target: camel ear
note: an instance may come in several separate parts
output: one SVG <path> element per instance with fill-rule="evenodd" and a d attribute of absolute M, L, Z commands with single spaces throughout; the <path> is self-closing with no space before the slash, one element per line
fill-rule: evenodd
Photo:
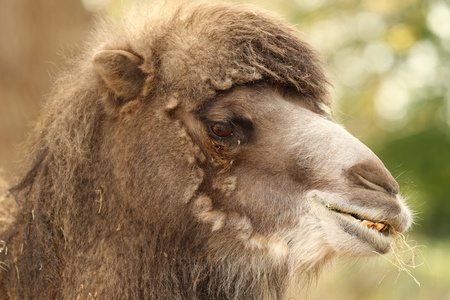
<path fill-rule="evenodd" d="M 139 67 L 143 62 L 141 58 L 129 52 L 121 50 L 104 50 L 95 53 L 93 57 L 93 62 L 95 70 L 102 78 L 106 84 L 118 98 L 122 99 L 123 102 L 136 98 L 140 93 L 143 87 L 144 81 L 144 74 Z"/>

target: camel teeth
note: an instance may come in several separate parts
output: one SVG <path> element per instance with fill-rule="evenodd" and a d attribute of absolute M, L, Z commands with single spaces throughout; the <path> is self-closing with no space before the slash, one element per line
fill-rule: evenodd
<path fill-rule="evenodd" d="M 362 223 L 364 225 L 370 228 L 372 228 L 374 224 L 373 222 L 367 220 L 363 220 Z"/>
<path fill-rule="evenodd" d="M 377 222 L 375 223 L 367 220 L 363 220 L 365 221 L 361 221 L 363 222 L 361 223 L 369 228 L 372 228 L 380 232 L 382 232 L 386 230 L 387 229 L 387 225 L 382 223 Z"/>
<path fill-rule="evenodd" d="M 375 223 L 375 229 L 379 231 L 383 231 L 385 226 L 385 224 L 379 223 Z"/>

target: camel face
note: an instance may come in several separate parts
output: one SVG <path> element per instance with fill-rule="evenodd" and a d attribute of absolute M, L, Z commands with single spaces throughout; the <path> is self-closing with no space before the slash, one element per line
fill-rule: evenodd
<path fill-rule="evenodd" d="M 18 212 L 11 216 L 7 226 L 0 228 L 0 262 L 9 272 L 0 272 L 0 294 L 13 299 L 87 299 L 93 296 L 103 299 L 284 299 L 287 289 L 299 279 L 305 281 L 305 288 L 336 255 L 367 256 L 374 252 L 387 253 L 398 232 L 406 230 L 411 222 L 410 213 L 398 195 L 398 185 L 377 157 L 365 146 L 334 121 L 322 108 L 330 106 L 327 80 L 315 51 L 299 37 L 299 32 L 271 14 L 246 5 L 168 1 L 161 8 L 132 11 L 122 20 L 100 21 L 84 52 L 69 71 L 59 78 L 28 143 L 29 159 L 28 171 L 10 192 L 18 206 Z"/>
<path fill-rule="evenodd" d="M 236 211 L 247 219 L 253 230 L 268 240 L 277 241 L 272 243 L 274 259 L 304 257 L 309 250 L 313 256 L 326 256 L 334 253 L 352 256 L 364 256 L 389 252 L 391 243 L 398 233 L 406 230 L 411 225 L 411 215 L 400 196 L 398 184 L 374 153 L 318 107 L 307 104 L 302 98 L 282 89 L 256 85 L 245 87 L 239 87 L 215 99 L 197 113 L 201 122 L 192 118 L 185 120 L 188 128 L 207 156 L 208 171 L 215 179 L 207 193 L 211 202 L 208 212 L 211 216 L 216 213 L 216 218 L 205 218 L 205 211 L 197 211 L 199 218 L 210 224 L 212 231 L 224 230 L 227 213 Z M 250 237 L 246 240 L 251 250 L 258 243 Z"/>

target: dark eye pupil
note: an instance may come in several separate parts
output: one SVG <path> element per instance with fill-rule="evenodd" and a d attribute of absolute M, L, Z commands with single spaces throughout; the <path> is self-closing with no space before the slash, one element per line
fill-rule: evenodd
<path fill-rule="evenodd" d="M 225 137 L 229 136 L 232 132 L 232 130 L 231 126 L 227 124 L 223 124 L 217 123 L 212 126 L 212 129 L 213 133 L 220 137 Z"/>

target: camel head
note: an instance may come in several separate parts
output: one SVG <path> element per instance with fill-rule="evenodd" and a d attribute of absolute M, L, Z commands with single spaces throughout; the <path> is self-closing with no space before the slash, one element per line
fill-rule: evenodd
<path fill-rule="evenodd" d="M 0 251 L 0 260 L 10 272 L 0 274 L 0 291 L 5 290 L 11 299 L 46 298 L 88 299 L 94 295 L 104 299 L 261 299 L 267 295 L 281 299 L 294 278 L 318 277 L 321 267 L 338 255 L 357 257 L 387 253 L 398 234 L 408 229 L 411 223 L 411 214 L 399 194 L 399 186 L 377 156 L 335 121 L 331 112 L 327 81 L 317 55 L 299 36 L 297 31 L 269 13 L 244 5 L 174 1 L 151 13 L 141 10 L 122 20 L 100 21 L 87 49 L 69 72 L 58 80 L 29 143 L 32 161 L 28 172 L 11 191 L 21 209 L 9 227 L 0 231 L 0 238 L 8 247 L 8 254 Z"/>
<path fill-rule="evenodd" d="M 144 107 L 141 112 L 144 116 L 135 119 L 157 120 L 165 117 L 171 119 L 195 150 L 190 162 L 204 174 L 196 189 L 186 201 L 190 211 L 196 220 L 210 232 L 205 250 L 213 257 L 223 258 L 224 253 L 231 255 L 242 255 L 241 251 L 246 251 L 249 257 L 255 251 L 263 253 L 279 264 L 287 264 L 295 270 L 308 270 L 336 254 L 351 256 L 365 256 L 388 253 L 398 233 L 405 231 L 411 225 L 411 214 L 399 194 L 399 185 L 375 154 L 334 120 L 319 103 L 312 101 L 292 88 L 261 82 L 229 88 L 196 106 L 190 106 L 174 98 L 165 104 L 164 111 L 155 117 L 155 108 Z M 139 58 L 128 52 L 112 50 L 96 53 L 94 60 L 96 69 L 114 93 L 134 93 L 142 88 L 143 80 L 135 80 L 118 92 L 113 88 L 124 80 L 114 78 L 117 67 L 127 72 L 135 68 L 135 76 L 125 75 L 131 78 L 140 78 Z M 134 100 L 118 110 L 128 112 Z M 138 141 L 148 139 L 149 133 L 145 131 Z M 112 70 L 109 67 L 110 61 L 120 61 Z M 129 140 L 130 132 L 124 135 Z M 120 141 L 120 137 L 115 137 L 114 141 Z M 187 183 L 180 180 L 182 187 Z M 174 161 L 169 164 L 179 164 Z"/>
<path fill-rule="evenodd" d="M 146 148 L 157 149 L 158 156 L 149 163 L 150 171 L 157 165 L 160 171 L 151 171 L 152 178 L 147 179 L 165 191 L 156 194 L 167 204 L 174 193 L 178 209 L 181 202 L 184 215 L 187 215 L 201 229 L 201 253 L 206 253 L 214 266 L 227 260 L 247 265 L 246 259 L 268 262 L 267 271 L 275 265 L 290 272 L 315 274 L 319 267 L 336 255 L 369 256 L 375 253 L 386 254 L 399 233 L 407 230 L 411 223 L 411 214 L 399 194 L 399 185 L 376 155 L 335 121 L 332 114 L 327 112 L 326 80 L 311 48 L 290 34 L 295 34 L 287 28 L 277 27 L 279 25 L 262 12 L 242 10 L 243 16 L 236 16 L 237 11 L 214 10 L 209 20 L 199 19 L 205 7 L 187 16 L 181 11 L 173 23 L 179 25 L 188 22 L 190 27 L 172 26 L 179 29 L 175 37 L 165 28 L 158 39 L 153 36 L 132 50 L 105 47 L 94 55 L 93 66 L 113 97 L 112 113 L 122 123 L 109 126 L 111 128 L 121 127 L 121 135 L 110 134 L 118 145 L 136 144 L 135 151 L 127 147 L 132 156 Z M 154 203 L 156 191 L 144 196 Z M 168 187 L 174 188 L 172 194 L 162 197 Z M 165 46 L 154 47 L 151 38 Z M 235 24 L 234 18 L 250 21 Z M 182 234 L 194 235 L 189 229 Z M 135 136 L 136 141 L 129 143 L 130 137 Z M 255 33 L 257 27 L 264 28 L 261 32 Z M 173 219 L 167 219 L 166 224 L 173 224 Z M 253 39 L 247 39 L 247 34 L 253 34 Z M 142 127 L 141 119 L 149 123 Z M 137 174 L 137 171 L 129 171 L 129 174 Z"/>
<path fill-rule="evenodd" d="M 194 212 L 199 220 L 208 224 L 221 247 L 228 248 L 230 241 L 220 234 L 226 231 L 230 216 L 237 211 L 241 218 L 237 218 L 235 227 L 243 226 L 243 241 L 249 250 L 265 248 L 276 259 L 291 259 L 294 266 L 297 258 L 304 264 L 307 257 L 313 262 L 323 261 L 318 256 L 325 257 L 333 253 L 351 256 L 365 256 L 388 253 L 398 233 L 405 231 L 411 225 L 411 215 L 399 194 L 399 186 L 377 156 L 357 139 L 350 134 L 320 107 L 307 105 L 302 95 L 262 84 L 237 88 L 216 98 L 194 114 L 180 114 L 194 140 L 206 155 L 205 166 L 206 172 L 212 179 L 205 197 L 199 197 L 194 204 Z"/>

